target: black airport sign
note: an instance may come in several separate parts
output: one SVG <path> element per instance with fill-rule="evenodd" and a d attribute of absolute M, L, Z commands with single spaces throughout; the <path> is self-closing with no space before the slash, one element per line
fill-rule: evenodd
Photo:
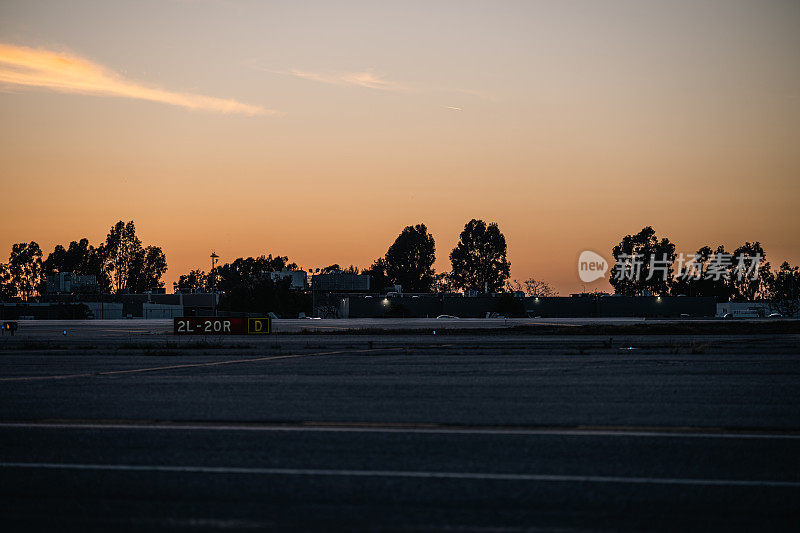
<path fill-rule="evenodd" d="M 174 317 L 174 335 L 255 335 L 271 333 L 271 319 L 267 317 L 255 318 L 223 317 Z"/>

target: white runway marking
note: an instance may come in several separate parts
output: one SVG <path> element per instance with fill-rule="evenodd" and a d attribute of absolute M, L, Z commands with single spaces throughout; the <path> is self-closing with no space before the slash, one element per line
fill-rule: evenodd
<path fill-rule="evenodd" d="M 596 483 L 677 485 L 738 487 L 757 487 L 800 488 L 800 481 L 748 480 L 636 477 L 577 475 L 522 474 L 463 472 L 437 472 L 382 470 L 311 469 L 228 467 L 136 465 L 135 465 L 2 462 L 0 468 L 103 471 L 220 474 L 304 476 L 353 477 L 377 477 L 509 481 Z"/>
<path fill-rule="evenodd" d="M 396 351 L 405 349 L 401 347 L 394 348 L 376 348 L 353 350 L 343 350 L 274 356 L 257 357 L 199 363 L 192 363 L 122 370 L 89 372 L 72 374 L 37 376 L 7 377 L 0 378 L 0 382 L 31 381 L 73 379 L 85 377 L 118 375 L 178 369 L 207 367 L 236 364 L 308 357 L 384 351 Z"/>
<path fill-rule="evenodd" d="M 800 434 L 790 433 L 744 433 L 713 431 L 706 428 L 699 428 L 695 431 L 648 430 L 637 428 L 503 428 L 481 427 L 441 427 L 407 424 L 337 424 L 331 423 L 283 425 L 255 425 L 212 423 L 190 423 L 184 424 L 152 422 L 146 423 L 103 422 L 0 422 L 0 428 L 31 429 L 82 429 L 199 431 L 287 432 L 376 433 L 421 434 L 430 434 L 534 436 L 630 437 L 740 439 L 781 440 L 800 440 Z"/>

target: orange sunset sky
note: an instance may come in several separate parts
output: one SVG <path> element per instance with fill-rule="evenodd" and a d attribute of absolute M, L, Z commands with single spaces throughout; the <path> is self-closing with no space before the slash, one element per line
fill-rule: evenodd
<path fill-rule="evenodd" d="M 212 248 L 226 261 L 266 253 L 286 255 L 307 269 L 335 263 L 365 267 L 384 252 L 406 224 L 425 223 L 437 241 L 437 271 L 449 270 L 448 255 L 466 221 L 473 217 L 498 222 L 507 239 L 513 279 L 534 277 L 551 282 L 563 295 L 582 289 L 575 266 L 580 251 L 590 248 L 607 256 L 622 236 L 650 225 L 688 254 L 705 244 L 734 248 L 745 241 L 761 240 L 772 265 L 800 261 L 800 3 L 793 1 L 569 1 L 281 2 L 222 0 L 114 2 L 4 1 L 0 5 L 0 170 L 2 181 L 0 260 L 5 260 L 13 242 L 36 240 L 47 255 L 56 244 L 85 237 L 98 244 L 116 220 L 134 220 L 143 243 L 161 245 L 168 258 L 167 286 L 191 268 L 207 268 Z M 600 280 L 585 288 L 608 289 Z"/>

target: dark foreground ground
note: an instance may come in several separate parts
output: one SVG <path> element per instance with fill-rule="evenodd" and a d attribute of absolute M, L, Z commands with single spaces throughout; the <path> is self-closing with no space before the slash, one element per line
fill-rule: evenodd
<path fill-rule="evenodd" d="M 595 335 L 511 334 L 278 335 L 269 338 L 180 342 L 123 332 L 52 339 L 45 332 L 4 343 L 0 355 L 0 529 L 7 531 L 56 530 L 446 530 L 450 531 L 593 530 L 798 530 L 800 517 L 800 336 L 793 333 L 762 335 Z"/>

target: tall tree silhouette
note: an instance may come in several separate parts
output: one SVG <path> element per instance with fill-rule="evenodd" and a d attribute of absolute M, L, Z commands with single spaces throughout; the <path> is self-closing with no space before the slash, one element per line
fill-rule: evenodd
<path fill-rule="evenodd" d="M 8 300 L 16 296 L 17 291 L 12 279 L 8 265 L 4 263 L 0 263 L 0 300 Z"/>
<path fill-rule="evenodd" d="M 128 280 L 128 287 L 131 292 L 140 293 L 154 288 L 163 287 L 163 281 L 160 280 L 167 269 L 166 257 L 160 247 L 154 246 L 147 246 L 146 248 L 138 250 L 133 259 L 131 271 Z"/>
<path fill-rule="evenodd" d="M 773 309 L 787 317 L 792 317 L 797 316 L 800 312 L 800 268 L 796 266 L 792 266 L 787 262 L 783 262 L 777 272 L 771 273 L 764 278 L 768 286 L 768 294 Z"/>
<path fill-rule="evenodd" d="M 449 278 L 454 287 L 466 290 L 496 292 L 502 289 L 510 274 L 510 263 L 507 259 L 507 247 L 506 240 L 496 223 L 487 224 L 482 220 L 472 219 L 465 226 L 460 235 L 460 240 L 449 256 L 453 267 Z"/>
<path fill-rule="evenodd" d="M 757 241 L 753 243 L 747 242 L 733 252 L 733 261 L 730 279 L 732 290 L 731 300 L 742 301 L 752 301 L 758 297 L 765 296 L 768 291 L 767 282 L 771 272 L 770 265 L 766 258 L 766 254 L 760 243 Z"/>
<path fill-rule="evenodd" d="M 126 222 L 118 221 L 110 230 L 106 238 L 105 253 L 106 269 L 112 281 L 113 288 L 117 293 L 128 287 L 128 279 L 136 256 L 141 248 L 141 242 L 136 235 L 134 221 Z"/>
<path fill-rule="evenodd" d="M 21 243 L 13 244 L 8 264 L 8 272 L 16 291 L 25 301 L 36 293 L 40 291 L 43 284 L 42 253 L 38 243 L 32 241 L 29 243 Z"/>
<path fill-rule="evenodd" d="M 118 221 L 110 230 L 107 236 L 105 244 L 102 248 L 102 255 L 106 271 L 113 284 L 113 289 L 118 292 L 124 289 L 133 292 L 140 292 L 153 288 L 162 286 L 161 278 L 167 269 L 166 258 L 161 248 L 154 246 L 142 247 L 141 241 L 136 234 L 135 226 L 133 221 L 126 222 Z"/>
<path fill-rule="evenodd" d="M 424 224 L 405 227 L 388 250 L 384 261 L 386 273 L 392 283 L 400 284 L 405 292 L 430 292 L 434 281 L 434 271 L 432 267 L 435 260 L 435 242 L 433 236 L 429 234 Z"/>
<path fill-rule="evenodd" d="M 632 296 L 641 295 L 648 291 L 655 295 L 663 295 L 668 294 L 673 278 L 673 263 L 675 259 L 675 246 L 666 238 L 659 240 L 653 228 L 648 225 L 637 234 L 625 236 L 619 244 L 613 247 L 612 254 L 617 262 L 611 269 L 609 281 L 617 294 Z M 628 267 L 620 266 L 627 262 Z"/>

